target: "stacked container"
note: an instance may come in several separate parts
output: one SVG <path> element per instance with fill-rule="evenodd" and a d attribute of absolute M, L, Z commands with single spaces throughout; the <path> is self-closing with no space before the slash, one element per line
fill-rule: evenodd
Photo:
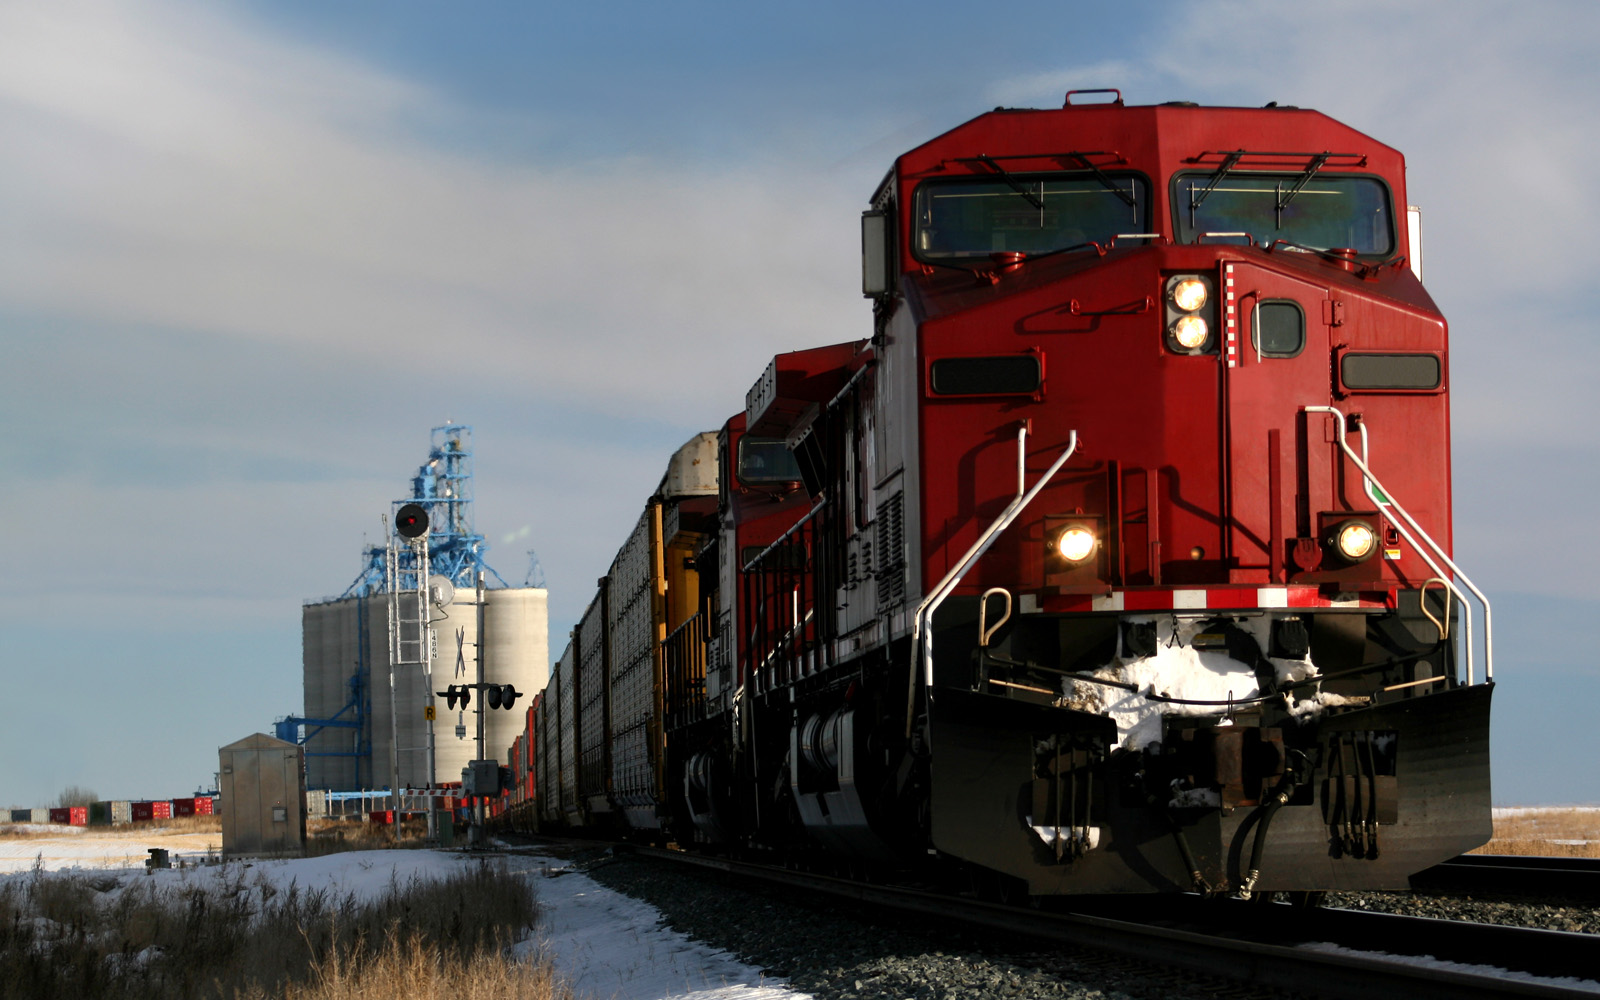
<path fill-rule="evenodd" d="M 123 825 L 133 822 L 133 803 L 128 800 L 108 800 L 92 803 L 88 808 L 89 825 Z"/>
<path fill-rule="evenodd" d="M 659 504 L 649 503 L 612 565 L 608 580 L 609 606 L 608 624 L 611 712 L 611 795 L 632 828 L 653 829 L 660 825 L 656 807 L 655 767 L 659 737 L 654 654 L 655 584 L 659 577 L 654 565 Z"/>
<path fill-rule="evenodd" d="M 144 822 L 171 818 L 173 814 L 173 805 L 171 801 L 165 800 L 133 802 L 130 807 L 131 822 Z"/>
<path fill-rule="evenodd" d="M 607 669 L 606 604 L 610 581 L 602 580 L 599 594 L 586 611 L 577 630 L 577 729 L 580 746 L 578 782 L 581 806 L 586 815 L 609 812 L 608 788 L 610 775 L 608 734 L 610 726 L 609 679 Z"/>

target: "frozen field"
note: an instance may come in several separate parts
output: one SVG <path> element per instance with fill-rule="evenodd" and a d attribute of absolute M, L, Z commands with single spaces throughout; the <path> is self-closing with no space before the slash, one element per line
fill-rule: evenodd
<path fill-rule="evenodd" d="M 51 871 L 73 868 L 96 869 L 142 867 L 150 848 L 164 848 L 173 854 L 196 858 L 220 854 L 221 833 L 176 833 L 152 826 L 147 832 L 107 834 L 97 829 L 69 826 L 21 827 L 0 824 L 0 834 L 21 830 L 49 830 L 47 835 L 0 836 L 0 874 L 28 870 L 37 863 Z"/>
<path fill-rule="evenodd" d="M 534 937 L 517 946 L 517 954 L 531 959 L 547 956 L 580 996 L 626 1000 L 809 1000 L 808 995 L 787 989 L 782 983 L 765 981 L 758 971 L 663 926 L 655 908 L 606 888 L 555 859 L 516 854 L 504 857 L 511 874 L 534 879 L 544 919 Z M 245 869 L 245 884 L 258 889 L 264 883 L 279 891 L 294 885 L 369 899 L 416 878 L 443 877 L 474 860 L 464 853 L 423 850 L 354 851 L 307 859 L 246 861 L 146 872 L 142 866 L 149 847 L 164 847 L 178 857 L 199 861 L 220 848 L 220 834 L 105 835 L 77 828 L 77 832 L 45 837 L 0 838 L 0 879 L 29 878 L 36 863 L 58 878 L 93 873 L 98 885 L 116 879 L 105 891 L 113 894 L 134 880 L 152 880 L 178 888 L 211 882 L 221 887 Z"/>

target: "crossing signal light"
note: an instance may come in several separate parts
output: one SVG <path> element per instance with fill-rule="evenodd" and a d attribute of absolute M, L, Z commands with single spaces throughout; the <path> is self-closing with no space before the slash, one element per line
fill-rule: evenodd
<path fill-rule="evenodd" d="M 449 685 L 445 691 L 436 691 L 436 695 L 445 699 L 448 707 L 453 710 L 459 708 L 464 709 L 470 704 L 472 688 L 481 686 L 488 709 L 508 708 L 513 708 L 515 701 L 523 694 L 516 690 L 513 684 L 498 685 L 490 684 L 479 685 L 463 684 L 461 685 Z"/>
<path fill-rule="evenodd" d="M 485 695 L 489 708 L 494 709 L 502 708 L 511 709 L 516 699 L 521 695 L 511 683 L 504 685 L 486 685 Z"/>
<path fill-rule="evenodd" d="M 453 710 L 459 707 L 463 709 L 470 703 L 471 695 L 470 687 L 466 685 L 449 685 L 446 691 L 435 692 L 436 696 L 444 697 L 449 708 Z"/>
<path fill-rule="evenodd" d="M 395 516 L 395 524 L 397 532 L 404 537 L 413 539 L 421 536 L 427 532 L 429 525 L 429 520 L 426 512 L 419 504 L 409 503 L 401 507 Z"/>

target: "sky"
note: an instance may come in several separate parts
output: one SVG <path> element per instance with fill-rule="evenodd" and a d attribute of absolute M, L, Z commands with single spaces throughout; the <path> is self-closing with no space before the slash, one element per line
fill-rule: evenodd
<path fill-rule="evenodd" d="M 1496 603 L 1496 803 L 1600 802 L 1600 669 L 1595 652 L 1593 497 L 1600 482 L 1600 355 L 1591 320 L 1600 279 L 1579 250 L 1599 225 L 1599 4 L 1571 2 L 1215 2 L 924 4 L 432 4 L 406 0 L 0 0 L 0 462 L 9 473 L 0 615 L 0 804 L 43 805 L 70 784 L 113 798 L 172 797 L 211 783 L 217 748 L 301 710 L 300 603 L 341 593 L 361 569 L 361 550 L 427 453 L 430 428 L 451 421 L 474 426 L 478 526 L 503 577 L 520 584 L 535 549 L 549 586 L 554 655 L 678 444 L 726 419 L 773 353 L 867 336 L 871 310 L 859 294 L 859 213 L 897 154 L 994 106 L 1054 107 L 1069 88 L 1117 87 L 1129 101 L 1316 107 L 1407 154 L 1410 201 L 1424 210 L 1427 286 L 1451 322 L 1456 559 Z"/>

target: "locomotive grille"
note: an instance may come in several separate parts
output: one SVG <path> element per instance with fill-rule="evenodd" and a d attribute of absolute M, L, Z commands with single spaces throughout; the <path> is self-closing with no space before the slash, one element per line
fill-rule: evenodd
<path fill-rule="evenodd" d="M 880 564 L 877 575 L 879 605 L 882 610 L 902 605 L 905 599 L 904 504 L 903 492 L 898 492 L 879 505 L 874 523 L 877 531 L 877 557 Z"/>

